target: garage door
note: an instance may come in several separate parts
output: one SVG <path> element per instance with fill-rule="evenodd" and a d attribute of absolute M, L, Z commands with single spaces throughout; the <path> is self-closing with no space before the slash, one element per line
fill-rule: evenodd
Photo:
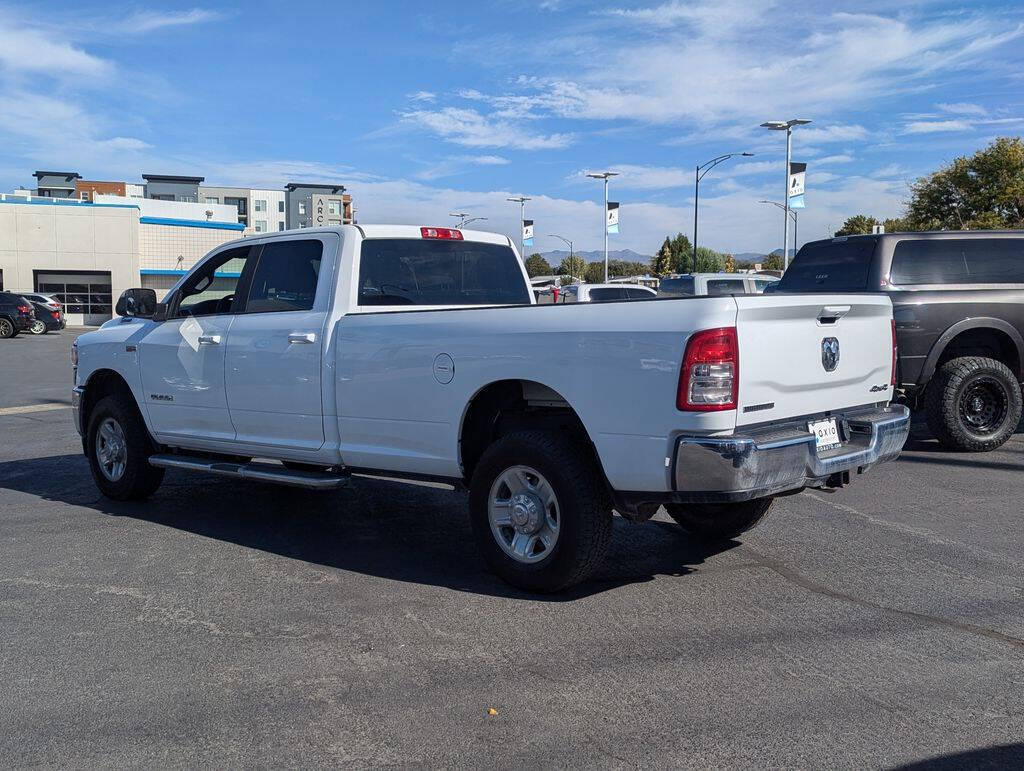
<path fill-rule="evenodd" d="M 36 271 L 35 276 L 35 287 L 36 291 L 55 295 L 64 306 L 68 325 L 99 325 L 112 318 L 111 278 L 109 272 L 48 272 Z"/>

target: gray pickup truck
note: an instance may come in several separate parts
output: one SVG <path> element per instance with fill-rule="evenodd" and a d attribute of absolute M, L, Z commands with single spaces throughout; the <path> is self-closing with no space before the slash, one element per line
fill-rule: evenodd
<path fill-rule="evenodd" d="M 967 451 L 988 451 L 1003 445 L 1016 429 L 1022 413 L 1022 362 L 1024 358 L 1024 231 L 952 231 L 849 236 L 811 242 L 802 247 L 775 290 L 781 293 L 808 292 L 882 292 L 889 296 L 893 305 L 899 351 L 897 380 L 900 397 L 914 409 L 924 411 L 932 433 L 944 446 Z"/>

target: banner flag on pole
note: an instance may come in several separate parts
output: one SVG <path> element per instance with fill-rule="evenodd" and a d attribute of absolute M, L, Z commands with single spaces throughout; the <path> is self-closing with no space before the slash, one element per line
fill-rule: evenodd
<path fill-rule="evenodd" d="M 788 190 L 789 206 L 792 209 L 798 209 L 805 208 L 804 194 L 805 190 L 805 178 L 807 163 L 791 162 L 789 173 L 789 186 Z"/>
<path fill-rule="evenodd" d="M 607 210 L 606 225 L 608 233 L 619 233 L 619 202 L 615 202 L 609 201 L 607 205 Z"/>
<path fill-rule="evenodd" d="M 534 226 L 534 220 L 524 220 L 522 232 L 523 234 L 523 242 L 524 246 L 533 246 Z"/>

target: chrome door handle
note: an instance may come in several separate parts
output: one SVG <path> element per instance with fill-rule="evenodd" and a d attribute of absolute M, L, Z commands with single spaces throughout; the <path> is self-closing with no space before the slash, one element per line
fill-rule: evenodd
<path fill-rule="evenodd" d="M 290 333 L 288 336 L 288 343 L 307 344 L 315 343 L 316 338 L 316 333 L 308 332 L 306 333 Z"/>
<path fill-rule="evenodd" d="M 199 345 L 219 345 L 221 341 L 221 335 L 202 335 L 198 337 L 198 341 Z"/>

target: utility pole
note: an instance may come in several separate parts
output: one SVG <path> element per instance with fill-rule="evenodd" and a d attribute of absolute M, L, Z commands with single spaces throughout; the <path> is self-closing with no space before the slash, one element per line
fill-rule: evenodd
<path fill-rule="evenodd" d="M 608 283 L 608 227 L 607 223 L 608 213 L 608 192 L 609 178 L 618 175 L 618 172 L 604 171 L 606 172 L 595 172 L 587 173 L 587 177 L 604 180 L 604 205 L 602 215 L 602 224 L 604 240 L 604 283 Z"/>

